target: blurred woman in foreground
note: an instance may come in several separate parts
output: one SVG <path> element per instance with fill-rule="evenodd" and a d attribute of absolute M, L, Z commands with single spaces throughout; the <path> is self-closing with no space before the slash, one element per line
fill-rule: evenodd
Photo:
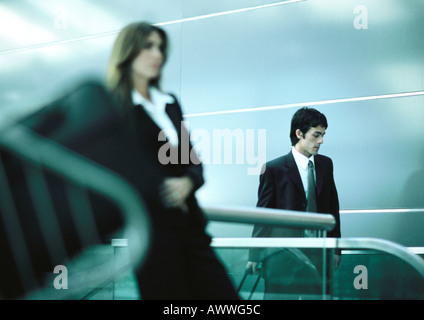
<path fill-rule="evenodd" d="M 140 163 L 140 172 L 146 173 L 145 187 L 139 189 L 148 209 L 152 225 L 152 234 L 149 252 L 145 261 L 136 273 L 142 299 L 239 299 L 237 294 L 223 267 L 210 246 L 210 237 L 205 233 L 206 220 L 196 200 L 194 193 L 204 183 L 201 163 L 189 143 L 189 134 L 182 123 L 183 117 L 180 106 L 175 96 L 162 92 L 160 88 L 161 71 L 167 58 L 168 46 L 167 35 L 162 29 L 144 22 L 129 24 L 119 34 L 114 45 L 107 75 L 107 85 L 124 111 L 128 120 L 128 124 L 133 127 L 138 145 L 145 157 L 144 163 Z"/>

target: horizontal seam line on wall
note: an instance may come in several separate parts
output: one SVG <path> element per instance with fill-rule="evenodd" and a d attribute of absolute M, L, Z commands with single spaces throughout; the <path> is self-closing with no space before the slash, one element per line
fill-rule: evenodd
<path fill-rule="evenodd" d="M 424 95 L 424 91 L 413 91 L 409 92 L 387 94 L 368 96 L 359 97 L 353 98 L 345 98 L 326 100 L 306 102 L 295 103 L 279 105 L 270 106 L 254 107 L 248 108 L 227 110 L 197 113 L 186 114 L 184 118 L 207 116 L 240 113 L 253 112 L 257 112 L 275 110 L 290 108 L 304 107 L 311 107 L 321 105 L 326 105 L 331 104 L 352 102 L 377 100 L 384 99 L 390 99 L 397 98 L 410 97 Z"/>
<path fill-rule="evenodd" d="M 288 0 L 269 4 L 261 5 L 245 8 L 230 10 L 221 12 L 202 15 L 187 18 L 183 18 L 164 22 L 154 23 L 154 25 L 159 26 L 163 26 L 194 21 L 212 18 L 227 15 L 256 10 L 277 6 L 290 4 L 293 3 L 308 1 L 306 0 Z M 71 39 L 61 40 L 55 41 L 39 44 L 18 48 L 11 49 L 0 51 L 0 55 L 4 55 L 39 49 L 44 47 L 64 45 L 64 44 L 81 41 L 99 38 L 116 35 L 123 29 L 118 30 L 83 36 Z"/>

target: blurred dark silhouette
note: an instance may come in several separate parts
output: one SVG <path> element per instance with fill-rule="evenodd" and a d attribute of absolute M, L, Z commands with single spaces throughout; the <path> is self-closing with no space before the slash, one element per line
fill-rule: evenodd
<path fill-rule="evenodd" d="M 143 163 L 142 155 L 135 146 L 133 136 L 125 125 L 122 117 L 115 107 L 103 86 L 95 82 L 88 82 L 80 85 L 69 93 L 24 119 L 18 124 L 30 129 L 33 133 L 56 143 L 114 172 L 127 181 L 139 191 L 149 195 L 149 188 L 145 188 L 144 179 L 155 172 L 139 165 Z M 120 209 L 111 201 L 93 191 L 88 194 L 96 228 L 93 232 L 99 236 L 89 244 L 81 242 L 74 217 L 72 216 L 64 181 L 56 174 L 44 170 L 40 170 L 51 196 L 50 203 L 54 210 L 59 230 L 50 230 L 62 235 L 65 251 L 57 251 L 54 257 L 49 253 L 49 247 L 59 246 L 61 239 L 54 239 L 46 243 L 36 207 L 36 202 L 42 199 L 34 199 L 33 191 L 42 191 L 42 185 L 33 185 L 31 190 L 29 185 L 39 183 L 31 174 L 26 163 L 19 160 L 5 148 L 0 148 L 0 154 L 5 174 L 25 240 L 25 244 L 30 256 L 32 271 L 37 283 L 42 285 L 46 273 L 52 273 L 54 267 L 79 253 L 87 245 L 106 242 L 123 227 L 124 218 Z M 13 245 L 7 235 L 14 234 L 16 230 L 5 230 L 4 215 L 0 215 L 0 249 L 2 253 L 0 264 L 0 298 L 11 299 L 22 297 L 35 287 L 25 287 L 16 260 L 23 252 L 13 252 Z M 45 207 L 38 207 L 39 211 L 50 210 L 48 201 Z M 0 210 L 12 209 L 3 203 Z M 42 221 L 48 225 L 55 225 L 50 221 Z"/>

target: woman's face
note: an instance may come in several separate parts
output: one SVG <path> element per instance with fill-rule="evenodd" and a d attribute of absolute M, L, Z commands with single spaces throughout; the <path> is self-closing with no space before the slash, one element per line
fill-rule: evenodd
<path fill-rule="evenodd" d="M 133 76 L 139 80 L 144 80 L 148 82 L 151 80 L 156 78 L 160 75 L 162 66 L 164 61 L 163 46 L 163 42 L 158 32 L 154 31 L 147 37 L 146 43 L 136 58 L 132 61 L 132 68 Z"/>

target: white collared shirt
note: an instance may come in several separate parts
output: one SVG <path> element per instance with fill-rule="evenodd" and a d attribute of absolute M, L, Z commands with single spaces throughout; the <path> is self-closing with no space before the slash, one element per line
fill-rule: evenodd
<path fill-rule="evenodd" d="M 308 187 L 308 165 L 310 159 L 313 163 L 315 168 L 314 157 L 313 155 L 309 158 L 299 152 L 294 148 L 296 147 L 292 147 L 292 152 L 293 156 L 298 168 L 304 188 L 306 196 L 307 199 L 308 195 L 307 193 Z M 315 182 L 316 180 L 316 170 L 314 170 L 315 175 L 314 176 Z"/>
<path fill-rule="evenodd" d="M 174 102 L 175 101 L 173 97 L 160 91 L 155 87 L 149 87 L 149 94 L 151 98 L 151 102 L 144 97 L 135 89 L 132 90 L 132 100 L 134 105 L 141 105 L 147 113 L 158 126 L 165 134 L 169 141 L 172 146 L 178 146 L 179 141 L 177 132 L 175 127 L 165 110 L 166 105 Z"/>

